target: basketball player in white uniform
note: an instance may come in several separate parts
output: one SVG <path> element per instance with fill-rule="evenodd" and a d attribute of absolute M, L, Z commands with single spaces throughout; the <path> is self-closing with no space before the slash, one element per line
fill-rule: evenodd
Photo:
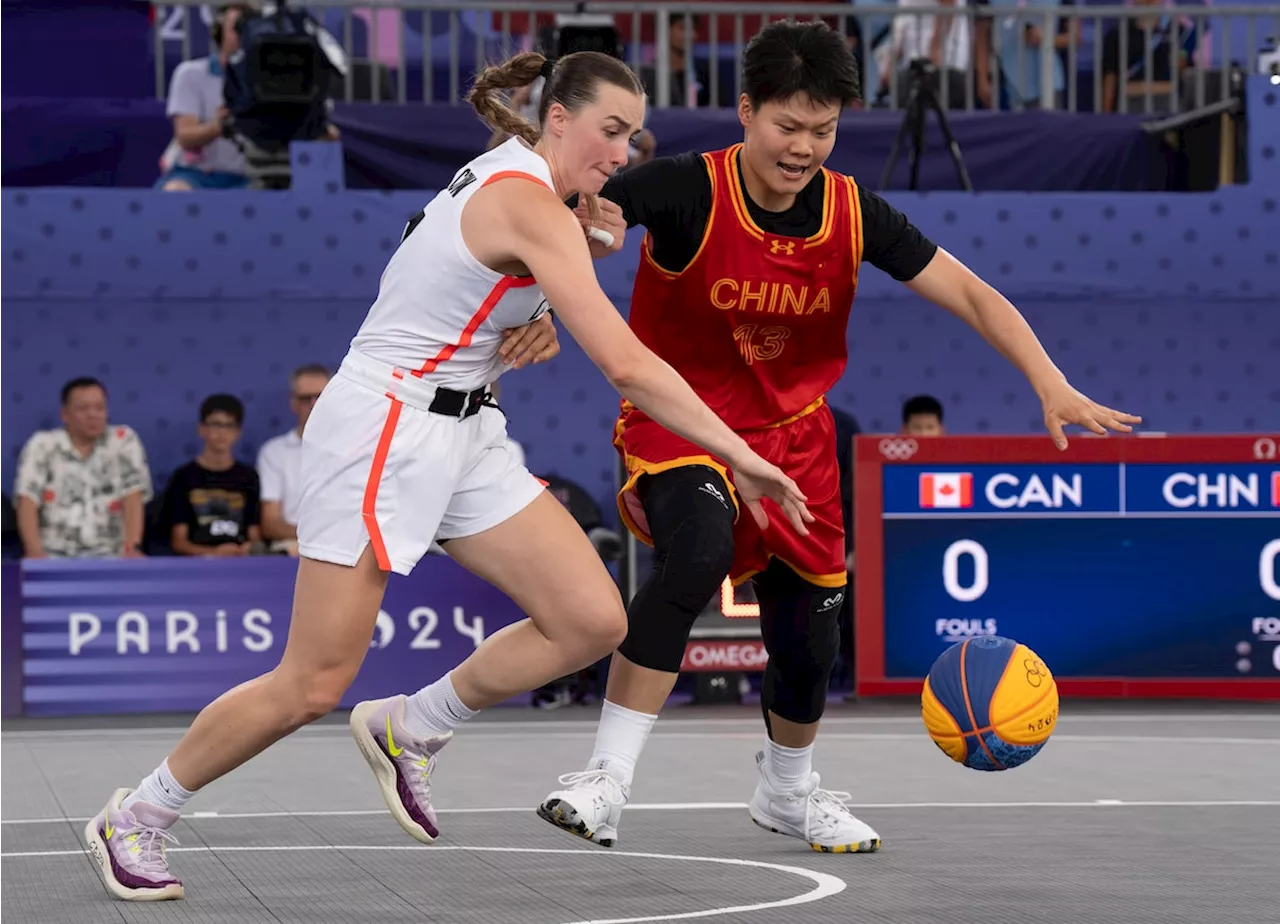
<path fill-rule="evenodd" d="M 194 793 L 300 727 L 334 709 L 358 671 L 369 645 L 389 572 L 408 574 L 437 536 L 450 556 L 509 595 L 530 618 L 491 635 L 465 663 L 415 694 L 359 704 L 351 715 L 352 731 L 396 820 L 416 839 L 430 843 L 438 834 L 428 782 L 439 752 L 456 727 L 479 711 L 595 662 L 621 643 L 628 624 L 618 590 L 580 527 L 507 448 L 504 416 L 486 400 L 488 386 L 502 371 L 503 331 L 546 319 L 547 302 L 617 390 L 660 423 L 730 463 L 739 495 L 764 526 L 763 497 L 770 497 L 800 532 L 812 518 L 795 483 L 758 456 L 698 399 L 682 378 L 641 344 L 598 286 L 581 223 L 563 202 L 576 192 L 590 198 L 627 158 L 628 140 L 643 122 L 644 98 L 636 75 L 614 58 L 594 53 L 570 54 L 551 68 L 541 55 L 526 53 L 480 74 L 469 98 L 482 117 L 517 136 L 468 164 L 409 226 L 381 281 L 379 294 L 337 374 L 322 392 L 304 434 L 299 535 L 300 559 L 289 638 L 278 668 L 230 691 L 204 709 L 169 757 L 134 790 L 119 789 L 84 832 L 110 892 L 126 901 L 181 898 L 184 886 L 169 870 L 163 847 L 181 810 Z M 502 105 L 494 91 L 527 84 L 540 74 L 546 78 L 538 130 Z M 616 248 L 625 228 L 613 215 Z"/>

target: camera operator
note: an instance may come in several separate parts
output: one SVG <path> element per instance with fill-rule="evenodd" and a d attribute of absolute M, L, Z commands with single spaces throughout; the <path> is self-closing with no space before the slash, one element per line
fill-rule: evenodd
<path fill-rule="evenodd" d="M 235 143 L 224 135 L 229 113 L 224 103 L 224 74 L 228 59 L 241 47 L 236 24 L 242 15 L 251 14 L 249 6 L 237 4 L 220 8 L 215 14 L 210 33 L 210 56 L 181 62 L 174 72 L 168 95 L 167 114 L 174 124 L 174 138 L 161 158 L 162 175 L 155 185 L 166 191 L 189 191 L 195 189 L 237 189 L 250 185 L 243 154 Z"/>
<path fill-rule="evenodd" d="M 255 187 L 285 189 L 290 185 L 291 170 L 290 147 L 293 142 L 336 140 L 339 134 L 330 120 L 334 89 L 348 72 L 348 61 L 340 44 L 303 8 L 287 2 L 267 2 L 256 12 L 237 18 L 238 47 L 227 56 L 222 94 L 229 114 L 223 130 L 244 155 L 245 171 Z"/>

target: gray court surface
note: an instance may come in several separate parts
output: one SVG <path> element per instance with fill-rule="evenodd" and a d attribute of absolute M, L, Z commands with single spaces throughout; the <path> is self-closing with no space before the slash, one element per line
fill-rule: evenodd
<path fill-rule="evenodd" d="M 1055 738 L 1032 763 L 1005 773 L 983 774 L 955 766 L 932 745 L 911 706 L 839 705 L 826 717 L 815 761 L 827 788 L 852 791 L 857 813 L 878 828 L 885 845 L 877 855 L 828 855 L 751 825 L 745 807 L 756 781 L 753 757 L 763 738 L 755 708 L 680 708 L 667 712 L 650 739 L 615 849 L 587 844 L 538 820 L 533 809 L 562 773 L 581 768 L 592 748 L 596 707 L 542 713 L 500 709 L 466 726 L 442 754 L 435 778 L 443 837 L 429 847 L 410 840 L 391 820 L 347 731 L 344 715 L 303 730 L 195 797 L 175 832 L 182 845 L 170 857 L 188 895 L 183 902 L 127 904 L 108 898 L 82 845 L 82 828 L 117 786 L 131 786 L 164 757 L 189 717 L 127 722 L 6 722 L 1 738 L 2 914 L 6 924 L 329 922 L 487 922 L 519 924 L 700 920 L 758 924 L 1111 922 L 1273 924 L 1280 920 L 1280 709 L 1228 705 L 1147 707 L 1066 702 Z"/>

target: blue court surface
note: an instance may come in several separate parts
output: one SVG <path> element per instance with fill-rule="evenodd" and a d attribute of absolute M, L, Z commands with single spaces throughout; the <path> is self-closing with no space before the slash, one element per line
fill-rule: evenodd
<path fill-rule="evenodd" d="M 541 822 L 533 810 L 561 774 L 582 768 L 594 741 L 595 706 L 544 713 L 500 708 L 472 723 L 446 748 L 434 775 L 443 836 L 432 846 L 416 844 L 393 823 L 340 715 L 303 730 L 197 796 L 178 825 L 170 864 L 187 885 L 185 901 L 130 905 L 108 898 L 82 842 L 83 826 L 118 786 L 130 786 L 162 760 L 189 720 L 187 716 L 127 721 L 6 721 L 2 737 L 2 916 L 7 923 L 88 924 L 95 922 L 351 922 L 508 922 L 522 924 L 702 920 L 742 924 L 993 924 L 1037 921 L 1140 924 L 1275 924 L 1280 864 L 1280 710 L 1274 706 L 1094 704 L 1065 701 L 1058 731 L 1043 752 L 1027 765 L 1004 773 L 975 773 L 950 762 L 928 739 L 912 705 L 842 704 L 828 710 L 815 761 L 826 788 L 850 791 L 858 814 L 877 828 L 885 844 L 876 855 L 821 854 L 751 824 L 745 808 L 757 779 L 753 757 L 764 736 L 758 712 L 744 707 L 677 707 L 664 716 L 650 738 L 615 848 L 605 850 Z"/>

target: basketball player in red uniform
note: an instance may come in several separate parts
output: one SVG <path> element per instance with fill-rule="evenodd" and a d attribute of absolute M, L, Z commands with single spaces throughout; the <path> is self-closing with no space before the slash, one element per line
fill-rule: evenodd
<path fill-rule="evenodd" d="M 587 770 L 567 775 L 538 808 L 542 818 L 605 846 L 613 845 L 640 751 L 677 677 L 691 626 L 728 574 L 735 584 L 753 579 L 768 660 L 761 691 L 768 741 L 757 757 L 760 779 L 748 810 L 758 825 L 830 852 L 875 851 L 880 835 L 848 810 L 848 794 L 823 790 L 812 767 L 812 751 L 838 646 L 838 616 L 846 584 L 840 492 L 833 419 L 824 397 L 847 366 L 846 329 L 863 264 L 871 264 L 969 323 L 1025 374 L 1043 402 L 1046 426 L 1062 448 L 1064 423 L 1128 432 L 1137 418 L 1096 404 L 1067 384 L 1015 307 L 924 236 L 882 198 L 822 166 L 833 147 L 840 113 L 859 93 L 856 65 L 840 36 L 821 24 L 777 22 L 764 28 L 746 47 L 739 114 L 745 141 L 724 151 L 659 159 L 611 178 L 600 194 L 618 205 L 627 226 L 644 225 L 648 231 L 634 287 L 629 320 L 639 339 L 683 374 L 702 398 L 759 452 L 796 479 L 816 519 L 803 537 L 777 517 L 763 530 L 739 511 L 730 467 L 624 400 L 614 439 L 630 476 L 618 497 L 628 529 L 655 549 L 654 570 L 629 607 L 629 634 L 613 657 L 596 745 Z"/>

